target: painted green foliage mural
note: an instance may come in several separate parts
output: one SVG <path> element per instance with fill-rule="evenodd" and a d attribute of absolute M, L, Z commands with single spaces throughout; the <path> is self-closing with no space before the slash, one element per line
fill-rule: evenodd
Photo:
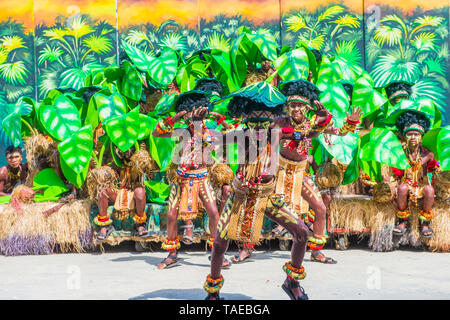
<path fill-rule="evenodd" d="M 392 81 L 401 80 L 414 83 L 412 90 L 412 100 L 425 97 L 432 99 L 443 113 L 448 112 L 449 96 L 449 33 L 449 8 L 445 7 L 439 10 L 423 11 L 418 9 L 411 15 L 403 14 L 394 8 L 385 6 L 375 7 L 379 14 L 379 18 L 373 18 L 369 15 L 367 19 L 366 66 L 367 71 L 371 74 L 375 82 L 375 86 L 382 87 Z M 444 115 L 444 121 L 448 123 L 449 117 Z"/>
<path fill-rule="evenodd" d="M 295 11 L 285 13 L 283 17 L 283 45 L 297 46 L 299 42 L 305 43 L 308 47 L 316 49 L 327 55 L 339 56 L 346 59 L 351 63 L 362 64 L 362 55 L 361 51 L 363 36 L 362 27 L 362 15 L 353 13 L 347 9 L 344 5 L 330 5 L 330 6 L 320 7 L 314 12 L 309 12 L 305 10 Z"/>
<path fill-rule="evenodd" d="M 36 39 L 36 44 L 39 99 L 42 99 L 51 89 L 58 88 L 72 88 L 77 90 L 84 86 L 85 80 L 88 74 L 92 71 L 100 70 L 109 65 L 117 63 L 116 52 L 116 29 L 108 23 L 103 21 L 94 22 L 89 16 L 80 14 L 69 18 L 62 18 L 57 21 L 51 26 L 39 25 L 35 27 Z"/>

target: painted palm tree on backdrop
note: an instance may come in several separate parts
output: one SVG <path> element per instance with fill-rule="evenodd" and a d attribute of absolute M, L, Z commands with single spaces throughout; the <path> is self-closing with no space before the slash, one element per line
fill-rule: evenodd
<path fill-rule="evenodd" d="M 361 25 L 360 20 L 360 16 L 348 13 L 343 6 L 333 5 L 324 10 L 319 10 L 314 14 L 309 14 L 305 11 L 301 11 L 297 13 L 289 15 L 284 21 L 286 28 L 284 36 L 284 40 L 285 44 L 298 46 L 300 42 L 306 44 L 309 48 L 314 48 L 326 54 L 339 52 L 341 48 L 350 49 L 357 48 L 357 41 L 362 39 L 362 33 L 359 29 Z"/>
<path fill-rule="evenodd" d="M 194 30 L 184 29 L 180 23 L 172 20 L 167 20 L 158 27 L 152 24 L 147 24 L 138 28 L 138 29 L 134 27 L 128 31 L 124 37 L 124 40 L 129 44 L 142 50 L 146 50 L 147 53 L 152 54 L 158 49 L 162 49 L 167 46 L 175 51 L 180 51 L 185 54 L 197 50 L 198 44 L 198 35 Z"/>
<path fill-rule="evenodd" d="M 93 27 L 88 24 L 86 18 L 80 15 L 67 20 L 65 27 L 61 22 L 50 28 L 43 26 L 36 26 L 36 45 L 38 57 L 37 59 L 39 78 L 39 95 L 42 99 L 52 89 L 59 87 L 64 88 L 72 88 L 77 90 L 84 86 L 85 78 L 89 75 L 91 71 L 99 70 L 108 65 L 116 63 L 114 47 L 114 28 L 105 22 L 101 22 Z"/>
<path fill-rule="evenodd" d="M 33 73 L 32 34 L 25 35 L 24 25 L 13 22 L 8 21 L 0 23 L 0 94 L 2 93 L 6 102 L 13 103 L 22 96 L 33 95 L 33 88 L 34 78 Z"/>
<path fill-rule="evenodd" d="M 430 16 L 426 15 L 412 19 L 403 19 L 394 13 L 381 19 L 379 27 L 368 25 L 369 32 L 374 31 L 373 38 L 367 45 L 367 53 L 369 66 L 374 61 L 371 73 L 377 87 L 383 87 L 393 81 L 400 80 L 415 83 L 413 87 L 412 100 L 423 96 L 432 99 L 437 105 L 442 113 L 444 110 L 446 89 L 449 85 L 446 75 L 446 69 L 445 65 L 448 58 L 448 32 L 443 32 L 442 27 L 446 25 L 445 18 L 438 16 Z"/>

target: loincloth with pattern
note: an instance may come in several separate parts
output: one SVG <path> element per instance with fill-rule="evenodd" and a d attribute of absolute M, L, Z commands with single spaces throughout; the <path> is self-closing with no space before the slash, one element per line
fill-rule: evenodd
<path fill-rule="evenodd" d="M 307 166 L 307 160 L 299 162 L 292 161 L 285 158 L 280 155 L 279 158 L 279 163 L 276 181 L 275 194 L 284 195 L 284 200 L 290 210 L 300 216 L 308 211 L 309 206 L 302 196 L 302 189 L 304 181 L 305 170 Z"/>
<path fill-rule="evenodd" d="M 178 203 L 178 213 L 177 218 L 180 220 L 194 220 L 203 213 L 204 209 L 202 203 L 203 200 L 210 202 L 215 202 L 216 198 L 215 194 L 208 176 L 208 172 L 207 168 L 201 168 L 201 169 L 186 171 L 177 170 L 176 178 L 173 184 L 169 198 L 170 208 Z"/>
<path fill-rule="evenodd" d="M 113 216 L 115 220 L 121 221 L 126 219 L 134 212 L 135 206 L 134 208 L 135 202 L 133 201 L 134 196 L 134 192 L 130 190 L 124 188 L 117 190 L 117 196 L 114 205 L 114 209 Z"/>
<path fill-rule="evenodd" d="M 243 187 L 242 183 L 239 179 L 235 178 L 232 184 L 234 192 L 230 200 L 232 199 L 231 208 L 228 208 L 231 216 L 228 226 L 227 236 L 229 239 L 238 241 L 242 243 L 251 243 L 255 244 L 260 241 L 262 225 L 265 213 L 269 201 L 269 196 L 273 194 L 275 186 L 275 180 L 265 184 L 259 184 L 254 188 Z"/>

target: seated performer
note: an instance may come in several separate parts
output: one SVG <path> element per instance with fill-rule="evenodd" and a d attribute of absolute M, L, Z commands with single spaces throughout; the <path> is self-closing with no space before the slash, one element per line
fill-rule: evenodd
<path fill-rule="evenodd" d="M 7 147 L 5 154 L 8 165 L 4 166 L 0 168 L 0 196 L 10 195 L 15 187 L 20 184 L 24 184 L 26 180 L 28 172 L 28 166 L 26 163 L 22 163 L 23 158 L 20 147 L 16 147 L 12 146 Z"/>
<path fill-rule="evenodd" d="M 194 220 L 199 214 L 200 201 L 206 210 L 208 217 L 210 237 L 207 241 L 211 247 L 214 241 L 213 236 L 216 232 L 219 215 L 216 204 L 216 197 L 209 178 L 207 166 L 210 160 L 209 154 L 212 149 L 213 132 L 206 127 L 205 123 L 210 102 L 208 95 L 202 91 L 189 91 L 179 96 L 175 103 L 176 115 L 159 121 L 153 133 L 154 137 L 165 137 L 170 138 L 173 134 L 181 139 L 180 144 L 181 148 L 176 180 L 171 186 L 171 192 L 169 198 L 169 207 L 167 215 L 167 237 L 161 247 L 170 253 L 158 266 L 158 269 L 164 269 L 178 264 L 177 250 L 181 246 L 177 234 L 178 225 L 176 220 Z M 187 129 L 174 129 L 174 124 L 182 121 L 189 125 Z"/>
<path fill-rule="evenodd" d="M 430 120 L 425 116 L 418 112 L 409 110 L 400 115 L 396 123 L 397 128 L 401 137 L 402 144 L 409 163 L 411 167 L 405 170 L 392 168 L 395 183 L 394 196 L 397 206 L 397 215 L 398 221 L 393 231 L 394 235 L 402 236 L 405 233 L 410 212 L 409 204 L 415 207 L 420 207 L 418 199 L 422 199 L 422 207 L 419 212 L 420 234 L 423 238 L 430 238 L 434 233 L 429 225 L 433 215 L 432 207 L 434 200 L 434 189 L 430 180 L 427 174 L 434 172 L 438 169 L 438 165 L 431 151 L 422 146 L 422 141 L 423 135 L 430 129 Z"/>
<path fill-rule="evenodd" d="M 322 133 L 342 136 L 355 131 L 357 125 L 360 121 L 361 113 L 361 108 L 353 108 L 352 113 L 347 115 L 347 119 L 343 127 L 339 129 L 333 126 L 332 116 L 319 101 L 319 91 L 312 83 L 302 80 L 280 83 L 281 90 L 287 97 L 287 117 L 277 118 L 274 125 L 281 127 L 284 133 L 292 133 L 298 138 L 294 140 L 288 139 L 281 144 L 279 166 L 277 177 L 276 192 L 285 194 L 284 200 L 297 215 L 301 216 L 304 212 L 301 205 L 304 198 L 314 213 L 313 235 L 309 239 L 308 246 L 312 251 L 310 260 L 325 263 L 337 263 L 334 259 L 326 257 L 320 251 L 326 243 L 325 229 L 326 215 L 326 206 L 316 185 L 308 174 L 305 174 L 305 169 L 308 163 L 308 156 L 311 145 L 311 139 Z M 317 113 L 310 121 L 306 116 L 308 110 Z M 284 229 L 280 226 L 274 230 L 274 235 L 281 235 Z"/>
<path fill-rule="evenodd" d="M 141 183 L 132 179 L 130 164 L 133 154 L 133 148 L 123 152 L 114 146 L 115 155 L 123 164 L 121 168 L 113 164 L 112 167 L 116 175 L 119 179 L 118 188 L 112 188 L 108 187 L 98 190 L 98 204 L 99 214 L 94 218 L 94 222 L 100 229 L 97 234 L 97 242 L 103 242 L 114 231 L 113 220 L 108 214 L 108 208 L 109 204 L 114 203 L 114 210 L 117 212 L 121 219 L 134 211 L 133 219 L 135 223 L 136 234 L 140 237 L 148 236 L 147 224 L 146 226 L 147 216 L 145 212 L 146 204 L 146 192 Z"/>
<path fill-rule="evenodd" d="M 264 215 L 287 229 L 292 234 L 294 239 L 291 251 L 291 260 L 284 265 L 283 269 L 287 275 L 286 279 L 282 286 L 283 290 L 294 300 L 303 300 L 308 298 L 298 281 L 306 276 L 302 264 L 308 233 L 308 229 L 300 218 L 290 211 L 283 200 L 281 195 L 275 193 L 276 154 L 278 149 L 278 140 L 274 137 L 274 144 L 269 127 L 274 117 L 274 113 L 282 113 L 282 104 L 271 107 L 266 104 L 241 96 L 234 96 L 228 106 L 231 117 L 243 115 L 243 121 L 247 128 L 243 131 L 235 131 L 223 136 L 223 143 L 234 143 L 236 137 L 242 141 L 237 143 L 245 150 L 245 163 L 240 163 L 233 181 L 233 190 L 221 214 L 213 248 L 210 273 L 207 277 L 204 288 L 208 293 L 207 300 L 220 300 L 219 293 L 224 281 L 221 271 L 223 258 L 231 239 L 237 241 L 245 243 L 257 243 L 261 235 L 261 231 Z"/>

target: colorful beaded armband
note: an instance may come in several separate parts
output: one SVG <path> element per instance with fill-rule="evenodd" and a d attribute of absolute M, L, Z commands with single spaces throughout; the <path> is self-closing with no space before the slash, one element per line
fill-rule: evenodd
<path fill-rule="evenodd" d="M 166 239 L 162 244 L 162 249 L 169 251 L 174 251 L 180 248 L 180 246 L 181 246 L 178 238 L 175 240 L 170 240 Z"/>
<path fill-rule="evenodd" d="M 303 266 L 302 266 L 299 268 L 292 266 L 291 261 L 285 263 L 282 268 L 289 278 L 293 280 L 301 280 L 305 278 L 306 277 L 306 273 Z"/>
<path fill-rule="evenodd" d="M 311 236 L 308 240 L 308 247 L 314 250 L 320 250 L 323 248 L 327 241 L 327 237 L 326 236 L 316 237 Z"/>
<path fill-rule="evenodd" d="M 207 277 L 203 287 L 205 291 L 206 291 L 209 293 L 214 293 L 219 292 L 222 287 L 223 287 L 224 279 L 222 275 L 220 275 L 220 277 L 216 279 L 213 279 L 210 274 Z"/>
<path fill-rule="evenodd" d="M 433 220 L 434 214 L 432 209 L 431 209 L 427 211 L 421 210 L 420 209 L 418 216 L 419 214 L 419 220 L 422 222 L 429 222 L 432 218 Z"/>
<path fill-rule="evenodd" d="M 103 217 L 99 215 L 97 215 L 93 220 L 96 225 L 99 226 L 104 227 L 102 226 L 107 226 L 113 223 L 113 220 L 108 216 Z"/>
<path fill-rule="evenodd" d="M 147 216 L 145 212 L 144 213 L 142 217 L 140 217 L 136 214 L 134 215 L 133 220 L 136 224 L 141 224 L 146 222 L 147 218 Z"/>
<path fill-rule="evenodd" d="M 409 218 L 410 214 L 410 210 L 407 208 L 406 210 L 402 211 L 398 209 L 397 208 L 396 214 L 397 218 L 401 219 L 405 219 Z"/>

